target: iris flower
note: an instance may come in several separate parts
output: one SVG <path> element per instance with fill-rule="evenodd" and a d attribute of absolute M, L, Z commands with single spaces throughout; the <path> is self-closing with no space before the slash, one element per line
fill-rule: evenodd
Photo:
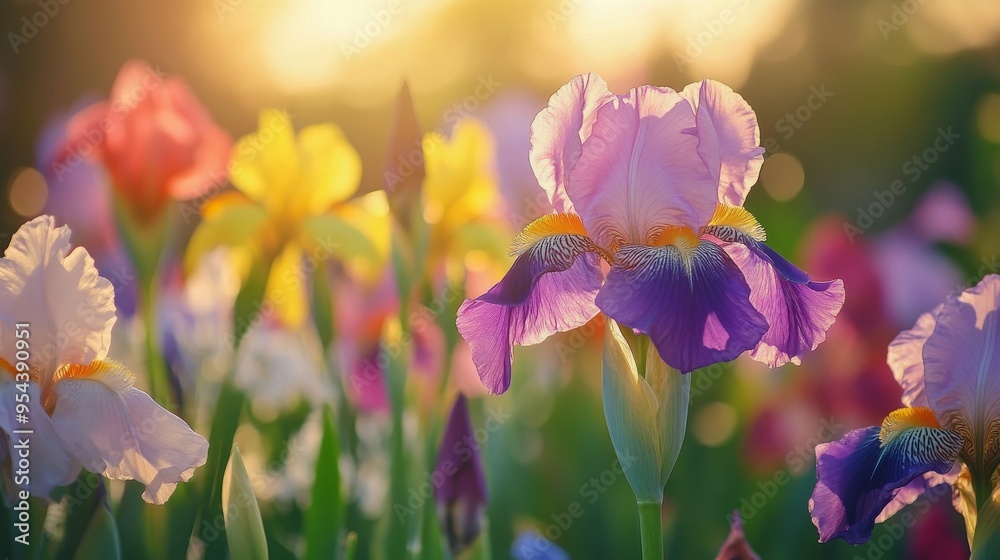
<path fill-rule="evenodd" d="M 0 397 L 5 403 L 0 412 L 0 464 L 8 491 L 16 485 L 40 496 L 48 496 L 53 488 L 73 482 L 83 468 L 115 480 L 137 480 L 147 486 L 142 496 L 149 503 L 163 504 L 179 482 L 189 480 L 196 468 L 206 462 L 208 442 L 180 419 L 157 404 L 135 385 L 135 377 L 121 364 L 107 359 L 115 317 L 114 292 L 111 282 L 99 276 L 90 256 L 82 247 L 70 251 L 69 228 L 56 228 L 52 216 L 41 216 L 22 226 L 14 235 L 0 263 Z M 10 479 L 15 466 L 7 460 L 19 456 L 17 444 L 30 437 L 31 470 L 27 479 Z M 12 403 L 27 403 L 29 412 L 18 411 Z M 27 436 L 14 432 L 27 429 L 34 432 Z"/>
<path fill-rule="evenodd" d="M 206 203 L 202 210 L 203 221 L 193 235 L 186 257 L 188 270 L 192 270 L 206 252 L 217 246 L 228 246 L 257 265 L 269 268 L 266 296 L 286 325 L 297 326 L 305 320 L 307 307 L 305 288 L 304 262 L 313 267 L 331 257 L 338 257 L 349 265 L 364 269 L 388 252 L 387 204 L 381 193 L 352 199 L 358 188 L 361 175 L 361 158 L 336 124 L 322 124 L 305 127 L 296 136 L 289 116 L 281 111 L 271 109 L 260 112 L 258 132 L 240 138 L 233 150 L 229 169 L 232 182 L 237 190 L 224 192 Z"/>
<path fill-rule="evenodd" d="M 502 393 L 509 388 L 513 346 L 536 344 L 555 333 L 582 326 L 600 312 L 648 336 L 665 362 L 683 373 L 745 353 L 773 367 L 794 362 L 821 343 L 845 300 L 842 281 L 817 282 L 765 245 L 764 229 L 742 205 L 764 161 L 755 114 L 743 98 L 721 83 L 708 80 L 689 85 L 682 91 L 644 85 L 623 95 L 613 94 L 597 74 L 577 76 L 555 93 L 532 124 L 530 160 L 537 178 L 556 211 L 531 223 L 513 240 L 510 250 L 517 258 L 506 276 L 486 293 L 461 305 L 456 326 L 471 348 L 482 381 L 493 392 Z M 601 259 L 611 267 L 604 276 Z"/>
<path fill-rule="evenodd" d="M 142 61 L 133 60 L 126 63 L 119 72 L 112 88 L 110 99 L 96 103 L 80 111 L 67 125 L 63 160 L 53 163 L 53 169 L 59 181 L 84 156 L 100 162 L 108 173 L 113 190 L 139 224 L 148 225 L 161 215 L 170 199 L 187 200 L 201 196 L 224 178 L 227 157 L 232 145 L 231 136 L 213 122 L 210 115 L 180 78 L 165 76 Z"/>
<path fill-rule="evenodd" d="M 442 527 L 446 534 L 452 553 L 456 556 L 472 544 L 481 532 L 484 513 L 488 498 L 485 477 L 469 414 L 467 398 L 459 393 L 452 410 L 443 437 L 436 464 L 435 476 L 443 476 L 443 483 L 435 487 L 435 495 Z"/>
<path fill-rule="evenodd" d="M 962 479 L 971 480 L 976 494 L 992 492 L 992 477 L 1000 463 L 1000 282 L 1000 276 L 990 274 L 975 287 L 949 297 L 935 309 L 921 316 L 912 329 L 901 332 L 889 346 L 888 361 L 903 391 L 903 407 L 889 414 L 880 425 L 850 431 L 841 440 L 816 447 L 818 481 L 809 503 L 812 518 L 819 531 L 821 543 L 839 537 L 854 545 L 869 540 L 874 524 L 888 518 L 927 489 L 946 482 L 961 490 L 965 485 Z M 990 496 L 976 495 L 981 504 Z"/>

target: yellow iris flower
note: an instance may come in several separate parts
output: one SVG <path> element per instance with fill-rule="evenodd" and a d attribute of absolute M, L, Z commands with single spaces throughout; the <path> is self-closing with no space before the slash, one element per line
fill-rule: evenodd
<path fill-rule="evenodd" d="M 499 210 L 504 204 L 499 190 L 496 169 L 494 140 L 486 126 L 478 121 L 467 119 L 457 123 L 450 140 L 435 132 L 426 134 L 423 141 L 426 174 L 423 186 L 423 216 L 429 227 L 429 256 L 428 268 L 432 271 L 443 264 L 449 267 L 490 264 L 502 267 L 508 264 L 506 248 L 510 233 Z M 477 262 L 483 257 L 487 259 L 486 263 Z"/>
<path fill-rule="evenodd" d="M 231 182 L 237 190 L 223 193 L 207 202 L 202 209 L 202 222 L 194 232 L 185 257 L 185 268 L 192 271 L 205 253 L 218 246 L 232 247 L 245 277 L 250 271 L 252 263 L 270 263 L 265 297 L 274 307 L 280 319 L 288 326 L 300 326 L 307 317 L 306 279 L 314 266 L 334 256 L 361 275 L 371 276 L 385 263 L 389 249 L 388 205 L 382 191 L 352 199 L 358 188 L 361 175 L 361 159 L 340 128 L 330 123 L 304 127 L 296 137 L 290 118 L 283 111 L 268 109 L 260 113 L 258 131 L 239 139 L 234 147 L 229 167 Z"/>

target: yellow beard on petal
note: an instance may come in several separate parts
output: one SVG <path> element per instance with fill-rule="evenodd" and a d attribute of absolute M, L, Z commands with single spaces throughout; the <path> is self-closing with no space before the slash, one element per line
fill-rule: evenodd
<path fill-rule="evenodd" d="M 545 215 L 528 224 L 510 243 L 509 252 L 510 256 L 518 256 L 531 248 L 544 238 L 554 235 L 567 234 L 573 234 L 589 237 L 581 218 L 574 214 L 563 213 Z"/>
<path fill-rule="evenodd" d="M 680 226 L 667 226 L 657 235 L 651 246 L 662 247 L 672 247 L 676 249 L 685 264 L 686 268 L 690 271 L 695 251 L 700 243 L 700 239 L 696 233 L 689 228 Z"/>
<path fill-rule="evenodd" d="M 76 364 L 70 364 L 63 367 L 57 372 L 55 378 L 56 382 L 68 379 L 83 379 L 99 381 L 114 391 L 119 392 L 133 386 L 135 381 L 135 376 L 122 363 L 112 360 L 99 360 L 86 365 Z"/>
<path fill-rule="evenodd" d="M 941 427 L 933 411 L 925 407 L 900 408 L 889 414 L 883 421 L 879 434 L 880 443 L 884 446 L 906 429 L 917 427 L 933 428 L 940 429 Z"/>
<path fill-rule="evenodd" d="M 730 228 L 761 242 L 766 241 L 766 234 L 764 229 L 753 215 L 743 207 L 731 206 L 722 204 L 718 204 L 714 214 L 706 227 Z"/>

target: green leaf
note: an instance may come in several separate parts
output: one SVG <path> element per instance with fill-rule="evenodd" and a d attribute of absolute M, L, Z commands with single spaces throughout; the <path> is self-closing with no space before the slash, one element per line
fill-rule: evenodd
<path fill-rule="evenodd" d="M 346 537 L 345 542 L 345 554 L 344 556 L 345 560 L 354 560 L 356 555 L 358 538 L 357 533 L 353 532 L 349 532 Z"/>
<path fill-rule="evenodd" d="M 306 559 L 329 559 L 335 557 L 340 522 L 343 517 L 339 465 L 340 449 L 337 432 L 329 405 L 323 410 L 323 434 L 316 466 L 316 473 L 311 496 L 311 502 L 306 519 Z"/>
<path fill-rule="evenodd" d="M 235 444 L 224 477 L 222 496 L 222 504 L 227 538 L 232 558 L 243 560 L 268 559 L 268 552 L 262 520 L 257 502 L 252 490 L 251 484 L 238 448 Z"/>
<path fill-rule="evenodd" d="M 103 560 L 114 560 L 122 557 L 119 542 L 118 530 L 114 519 L 105 500 L 104 499 L 94 512 L 86 531 L 76 551 L 75 558 L 82 559 L 90 559 L 99 558 Z"/>
<path fill-rule="evenodd" d="M 245 400 L 244 394 L 227 379 L 223 384 L 216 404 L 209 442 L 209 453 L 205 470 L 206 476 L 200 520 L 196 528 L 202 541 L 206 543 L 205 558 L 225 558 L 225 540 L 219 538 L 220 517 L 222 513 L 221 498 L 226 462 L 233 446 L 233 439 L 238 426 L 241 413 Z"/>

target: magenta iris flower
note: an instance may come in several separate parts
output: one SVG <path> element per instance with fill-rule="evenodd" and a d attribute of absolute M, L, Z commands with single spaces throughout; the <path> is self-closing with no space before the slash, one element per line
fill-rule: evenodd
<path fill-rule="evenodd" d="M 773 367 L 798 359 L 821 343 L 845 300 L 842 281 L 816 282 L 764 244 L 764 229 L 742 205 L 751 186 L 756 182 L 763 159 L 755 113 L 742 97 L 723 84 L 707 80 L 687 86 L 682 92 L 646 85 L 621 95 L 611 93 L 601 76 L 578 75 L 554 94 L 532 124 L 530 162 L 556 212 L 532 222 L 514 239 L 510 252 L 518 257 L 503 279 L 484 294 L 461 305 L 456 325 L 470 347 L 482 381 L 491 392 L 502 393 L 509 388 L 514 345 L 535 345 L 553 334 L 582 326 L 600 312 L 650 337 L 664 362 L 684 373 L 749 352 L 752 357 Z M 611 267 L 605 276 L 601 259 Z"/>
<path fill-rule="evenodd" d="M 821 543 L 838 537 L 857 545 L 870 539 L 874 524 L 884 520 L 934 486 L 944 483 L 966 488 L 963 478 L 978 492 L 991 492 L 992 476 L 1000 464 L 1000 276 L 989 275 L 976 286 L 948 299 L 934 310 L 921 316 L 912 329 L 901 332 L 889 346 L 888 361 L 903 391 L 904 407 L 889 414 L 881 425 L 854 430 L 836 442 L 816 446 L 818 480 L 809 504 L 812 519 L 819 531 Z"/>

